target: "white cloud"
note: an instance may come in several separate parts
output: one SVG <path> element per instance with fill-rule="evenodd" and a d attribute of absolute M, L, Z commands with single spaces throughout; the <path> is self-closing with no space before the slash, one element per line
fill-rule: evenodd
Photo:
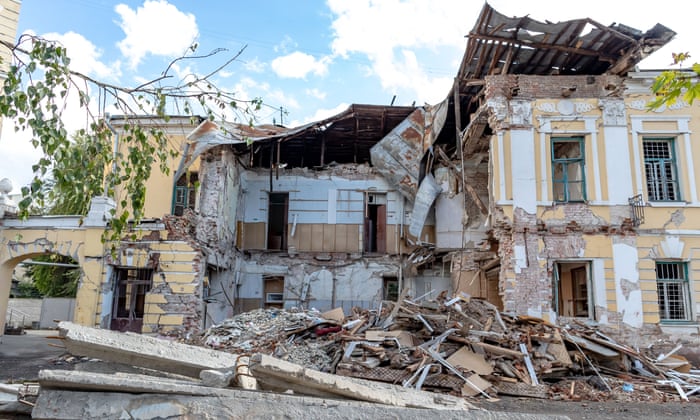
<path fill-rule="evenodd" d="M 305 92 L 307 95 L 315 98 L 321 100 L 325 99 L 327 95 L 327 93 L 320 90 L 316 88 L 311 88 L 313 89 L 306 89 Z"/>
<path fill-rule="evenodd" d="M 287 125 L 291 127 L 299 126 L 313 122 L 322 120 L 331 117 L 340 113 L 348 109 L 349 104 L 345 103 L 340 103 L 339 105 L 333 108 L 327 109 L 317 109 L 314 114 L 306 117 L 301 121 L 293 120 Z"/>
<path fill-rule="evenodd" d="M 194 15 L 181 12 L 173 5 L 164 0 L 146 0 L 143 5 L 134 10 L 125 4 L 120 4 L 115 7 L 115 11 L 120 15 L 121 19 L 119 25 L 125 33 L 125 38 L 117 44 L 123 55 L 129 59 L 130 66 L 135 69 L 143 58 L 149 54 L 157 56 L 176 57 L 183 55 L 192 44 L 198 36 L 198 30 Z"/>
<path fill-rule="evenodd" d="M 100 61 L 103 53 L 102 50 L 98 48 L 90 41 L 80 34 L 70 31 L 64 34 L 54 33 L 47 33 L 41 36 L 48 40 L 53 40 L 58 42 L 64 46 L 71 61 L 70 66 L 72 70 L 88 75 L 96 76 L 97 78 L 104 79 L 118 80 L 121 75 L 120 64 L 119 60 L 108 64 Z"/>
<path fill-rule="evenodd" d="M 297 48 L 298 44 L 288 35 L 285 35 L 282 41 L 278 44 L 273 47 L 273 51 L 276 53 L 285 53 L 291 49 Z"/>
<path fill-rule="evenodd" d="M 455 64 L 463 53 L 466 42 L 464 37 L 472 23 L 470 16 L 477 17 L 481 4 L 460 0 L 441 1 L 438 8 L 434 2 L 421 0 L 393 1 L 356 1 L 328 0 L 328 5 L 335 17 L 332 26 L 334 36 L 331 47 L 335 55 L 346 58 L 353 54 L 365 55 L 370 61 L 372 74 L 378 77 L 383 88 L 388 91 L 405 90 L 416 96 L 417 101 L 434 102 L 441 100 L 451 85 L 447 80 L 453 78 L 457 70 Z M 421 53 L 421 63 L 416 58 L 420 51 Z M 428 61 L 424 56 L 434 54 Z"/>
<path fill-rule="evenodd" d="M 317 59 L 311 55 L 298 51 L 296 51 L 287 55 L 275 58 L 271 63 L 272 70 L 279 76 L 285 78 L 304 78 L 310 73 L 321 76 L 327 73 L 330 62 L 330 57 L 324 57 Z"/>
<path fill-rule="evenodd" d="M 33 178 L 32 165 L 36 164 L 41 157 L 41 153 L 31 145 L 30 141 L 32 136 L 30 131 L 25 131 L 15 132 L 13 121 L 5 119 L 2 125 L 2 131 L 0 143 L 0 156 L 11 156 L 11 159 L 4 159 L 0 171 L 0 179 L 7 178 L 12 182 L 13 186 L 12 194 L 17 194 L 21 192 L 21 187 L 29 185 Z"/>
<path fill-rule="evenodd" d="M 265 70 L 266 66 L 266 64 L 262 62 L 256 57 L 251 60 L 241 60 L 245 69 L 252 72 L 257 73 L 261 73 Z"/>

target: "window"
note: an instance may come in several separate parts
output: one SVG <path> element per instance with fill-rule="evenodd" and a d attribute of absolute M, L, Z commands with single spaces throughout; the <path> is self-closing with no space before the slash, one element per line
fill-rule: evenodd
<path fill-rule="evenodd" d="M 644 163 L 645 167 L 648 196 L 650 201 L 675 201 L 680 200 L 678 181 L 673 143 L 673 138 L 644 138 L 643 143 Z"/>
<path fill-rule="evenodd" d="M 114 268 L 114 287 L 112 321 L 110 328 L 113 330 L 126 331 L 141 332 L 145 307 L 145 298 L 147 293 L 151 290 L 152 282 L 153 270 L 149 268 Z"/>
<path fill-rule="evenodd" d="M 657 291 L 658 295 L 659 314 L 661 321 L 685 321 L 691 319 L 688 288 L 688 283 L 686 274 L 687 270 L 686 264 L 681 262 L 656 262 Z"/>
<path fill-rule="evenodd" d="M 568 137 L 564 138 L 552 138 L 552 178 L 554 199 L 558 202 L 580 202 L 586 200 L 585 191 L 584 139 L 581 137 Z"/>
<path fill-rule="evenodd" d="M 198 174 L 195 172 L 185 174 L 179 178 L 174 188 L 173 197 L 172 214 L 178 216 L 182 216 L 184 212 L 184 209 L 188 208 L 194 210 L 196 203 L 196 186 L 198 179 Z"/>

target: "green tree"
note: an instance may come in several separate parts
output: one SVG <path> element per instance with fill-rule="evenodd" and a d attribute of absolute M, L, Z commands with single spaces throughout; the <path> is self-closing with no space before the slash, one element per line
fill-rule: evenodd
<path fill-rule="evenodd" d="M 79 133 L 73 137 L 71 142 L 62 144 L 57 152 L 62 157 L 55 162 L 51 170 L 51 175 L 44 184 L 44 194 L 47 198 L 48 208 L 43 210 L 44 215 L 86 215 L 89 209 L 91 194 L 103 187 L 103 176 L 106 160 L 111 152 L 111 145 L 102 138 Z M 71 257 L 55 254 L 37 256 L 32 260 L 40 264 L 28 264 L 27 273 L 36 288 L 44 297 L 74 297 L 77 291 L 81 268 L 71 266 L 78 264 Z M 78 178 L 81 182 L 75 185 Z"/>
<path fill-rule="evenodd" d="M 32 260 L 40 264 L 27 264 L 26 273 L 32 280 L 34 286 L 43 297 L 75 297 L 77 292 L 80 277 L 81 273 L 79 267 L 70 267 L 76 263 L 72 258 L 56 254 L 37 256 Z"/>
<path fill-rule="evenodd" d="M 128 231 L 128 221 L 141 221 L 145 200 L 145 183 L 155 166 L 165 173 L 169 171 L 167 160 L 170 156 L 166 135 L 162 130 L 141 127 L 136 119 L 126 125 L 126 132 L 120 139 L 127 153 L 113 153 L 104 144 L 111 144 L 112 133 L 101 119 L 107 106 L 114 106 L 126 117 L 138 115 L 152 115 L 167 122 L 169 113 L 205 116 L 211 120 L 244 121 L 252 123 L 254 113 L 262 104 L 261 100 L 241 101 L 232 93 L 221 90 L 211 80 L 218 72 L 236 60 L 243 51 L 239 51 L 212 71 L 204 75 L 193 75 L 173 83 L 172 66 L 176 61 L 199 59 L 215 56 L 226 51 L 219 48 L 208 54 L 196 55 L 196 45 L 192 46 L 186 55 L 173 61 L 159 77 L 135 87 L 119 86 L 103 82 L 72 70 L 66 49 L 58 43 L 34 36 L 22 35 L 16 45 L 0 41 L 0 48 L 7 48 L 12 52 L 13 62 L 9 69 L 0 96 L 0 115 L 14 122 L 16 131 L 29 130 L 32 134 L 32 144 L 43 155 L 33 167 L 35 175 L 31 185 L 22 189 L 23 199 L 19 202 L 20 216 L 27 217 L 31 208 L 60 208 L 58 196 L 90 198 L 102 194 L 106 182 L 108 195 L 113 196 L 115 186 L 119 184 L 126 194 L 119 202 L 121 210 L 115 213 L 102 240 L 116 242 Z M 77 138 L 91 139 L 92 154 L 90 159 L 79 161 L 82 150 L 73 148 L 62 118 L 68 102 L 74 98 L 84 110 L 89 124 L 77 133 Z M 95 155 L 100 158 L 93 163 L 112 169 L 105 172 L 105 184 L 88 175 Z M 56 188 L 46 188 L 48 182 L 53 182 Z M 94 105 L 90 103 L 93 97 L 99 98 Z M 80 214 L 85 212 L 85 206 L 80 206 Z"/>
<path fill-rule="evenodd" d="M 658 97 L 648 105 L 650 109 L 657 109 L 665 105 L 670 105 L 681 99 L 691 105 L 700 95 L 700 63 L 693 64 L 690 69 L 683 69 L 683 63 L 691 57 L 688 53 L 673 53 L 673 64 L 678 66 L 678 69 L 667 70 L 657 76 L 651 88 L 652 92 Z"/>

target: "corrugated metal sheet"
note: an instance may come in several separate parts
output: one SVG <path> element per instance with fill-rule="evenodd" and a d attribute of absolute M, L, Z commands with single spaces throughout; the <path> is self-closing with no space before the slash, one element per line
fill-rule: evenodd
<path fill-rule="evenodd" d="M 430 148 L 437 138 L 445 122 L 449 102 L 447 98 L 438 105 L 432 106 L 427 105 L 417 109 L 370 150 L 371 161 L 373 166 L 405 197 L 411 202 L 415 200 L 420 180 L 421 162 L 426 151 Z"/>

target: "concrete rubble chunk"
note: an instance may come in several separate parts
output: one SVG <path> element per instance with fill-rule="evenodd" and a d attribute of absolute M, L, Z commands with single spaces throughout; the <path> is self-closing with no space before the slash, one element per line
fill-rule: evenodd
<path fill-rule="evenodd" d="M 94 392 L 45 389 L 40 394 L 32 413 L 33 419 L 62 419 L 93 418 L 106 419 L 221 418 L 246 419 L 251 418 L 298 419 L 381 419 L 424 420 L 427 414 L 432 420 L 460 419 L 465 420 L 566 420 L 567 416 L 498 412 L 480 410 L 435 410 L 427 411 L 423 409 L 389 406 L 356 401 L 336 400 L 234 389 L 220 390 L 226 394 L 213 397 L 164 394 L 135 394 L 111 392 Z"/>
<path fill-rule="evenodd" d="M 261 384 L 268 383 L 277 388 L 281 383 L 286 383 L 293 391 L 301 393 L 312 393 L 317 391 L 343 397 L 401 407 L 427 408 L 432 409 L 467 410 L 476 408 L 464 399 L 448 395 L 435 394 L 367 380 L 346 377 L 320 372 L 262 354 L 256 354 L 251 357 L 249 368 Z"/>
<path fill-rule="evenodd" d="M 113 362 L 165 371 L 195 378 L 199 378 L 200 372 L 207 369 L 234 369 L 239 359 L 238 355 L 170 341 L 148 336 L 129 333 L 124 333 L 81 326 L 70 322 L 59 322 L 60 334 L 63 338 L 67 351 L 74 355 L 91 357 Z"/>
<path fill-rule="evenodd" d="M 203 386 L 202 382 L 197 380 L 190 381 L 156 377 L 148 375 L 125 373 L 118 372 L 114 374 L 61 370 L 40 370 L 39 375 L 39 383 L 43 390 L 47 388 L 93 391 L 107 391 L 141 393 L 153 393 L 186 395 L 209 396 L 217 395 L 218 388 Z"/>

